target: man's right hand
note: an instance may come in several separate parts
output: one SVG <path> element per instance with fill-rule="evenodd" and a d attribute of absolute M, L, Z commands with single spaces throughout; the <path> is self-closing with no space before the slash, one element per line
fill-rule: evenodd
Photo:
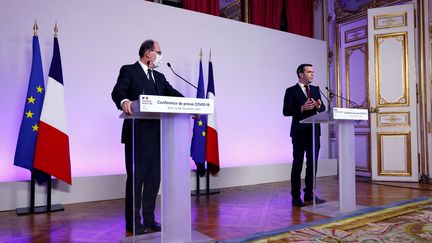
<path fill-rule="evenodd" d="M 127 100 L 123 102 L 122 106 L 122 110 L 125 114 L 130 115 L 132 114 L 132 101 Z"/>
<path fill-rule="evenodd" d="M 301 106 L 301 110 L 302 112 L 304 111 L 313 109 L 315 106 L 315 101 L 313 99 L 309 99 L 304 103 L 305 104 Z"/>

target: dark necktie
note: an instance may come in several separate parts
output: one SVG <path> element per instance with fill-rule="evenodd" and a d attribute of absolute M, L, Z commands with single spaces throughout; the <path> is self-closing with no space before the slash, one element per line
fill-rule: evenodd
<path fill-rule="evenodd" d="M 152 80 L 152 83 L 156 83 L 155 82 L 153 78 L 152 71 L 151 69 L 148 69 L 148 77 L 151 82 Z"/>
<path fill-rule="evenodd" d="M 148 77 L 151 82 L 154 86 L 156 94 L 158 94 L 157 87 L 155 82 L 153 78 L 152 69 L 148 69 L 148 76 L 150 77 Z"/>
<path fill-rule="evenodd" d="M 309 88 L 309 85 L 305 85 L 306 93 L 308 99 L 310 99 L 312 97 L 311 92 Z"/>

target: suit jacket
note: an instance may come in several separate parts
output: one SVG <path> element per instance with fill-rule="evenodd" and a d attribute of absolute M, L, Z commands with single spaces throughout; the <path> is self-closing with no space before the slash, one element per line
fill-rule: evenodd
<path fill-rule="evenodd" d="M 306 129 L 312 129 L 312 125 L 300 123 L 300 121 L 306 118 L 314 115 L 325 110 L 324 102 L 322 102 L 319 110 L 316 108 L 302 112 L 301 111 L 301 106 L 308 100 L 300 85 L 298 83 L 291 87 L 287 88 L 284 97 L 283 116 L 292 116 L 292 120 L 290 134 L 291 137 L 301 136 Z M 321 99 L 321 96 L 318 87 L 316 86 L 309 85 L 313 100 Z M 320 135 L 320 125 L 316 123 L 315 131 L 317 135 Z"/>
<path fill-rule="evenodd" d="M 140 64 L 137 62 L 134 64 L 122 66 L 116 84 L 113 89 L 111 96 L 118 109 L 122 110 L 120 102 L 125 99 L 128 99 L 132 101 L 137 100 L 141 94 L 151 95 L 172 96 L 182 97 L 184 96 L 170 85 L 163 74 L 154 70 L 153 71 L 153 75 L 155 80 L 156 86 L 148 78 Z M 159 120 L 136 120 L 135 131 L 135 141 L 139 143 L 158 142 L 160 135 L 160 125 Z M 121 139 L 122 143 L 131 142 L 132 140 L 132 119 L 124 119 L 122 130 L 122 137 Z"/>

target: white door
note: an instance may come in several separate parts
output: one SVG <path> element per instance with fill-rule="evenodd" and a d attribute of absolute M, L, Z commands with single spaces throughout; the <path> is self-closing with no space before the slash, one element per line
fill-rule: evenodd
<path fill-rule="evenodd" d="M 416 85 L 417 80 L 415 54 L 415 40 L 414 9 L 412 4 L 370 9 L 368 14 L 369 80 L 371 114 L 370 118 L 371 134 L 371 152 L 372 180 L 391 181 L 418 181 L 417 122 L 417 108 Z"/>

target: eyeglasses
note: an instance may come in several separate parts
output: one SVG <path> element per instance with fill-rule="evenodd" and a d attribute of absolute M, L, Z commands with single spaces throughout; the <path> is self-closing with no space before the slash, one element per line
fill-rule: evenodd
<path fill-rule="evenodd" d="M 163 53 L 161 51 L 152 50 L 150 50 L 155 52 L 160 55 Z"/>

